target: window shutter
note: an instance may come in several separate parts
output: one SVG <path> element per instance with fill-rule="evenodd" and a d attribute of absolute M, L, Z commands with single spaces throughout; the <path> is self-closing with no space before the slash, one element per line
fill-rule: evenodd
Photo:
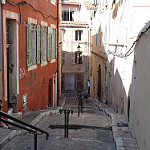
<path fill-rule="evenodd" d="M 43 32 L 44 26 L 41 26 L 41 62 L 45 61 L 44 60 L 44 30 Z"/>
<path fill-rule="evenodd" d="M 56 44 L 55 49 L 55 58 L 57 58 L 57 29 L 55 29 L 55 46 Z"/>
<path fill-rule="evenodd" d="M 75 40 L 78 40 L 78 33 L 77 35 L 78 31 L 75 31 Z"/>
<path fill-rule="evenodd" d="M 41 60 L 41 39 L 40 41 L 41 37 L 40 25 L 37 25 L 37 64 L 40 64 Z"/>
<path fill-rule="evenodd" d="M 77 63 L 77 53 L 79 52 L 75 52 L 75 63 Z"/>
<path fill-rule="evenodd" d="M 31 24 L 30 22 L 27 26 L 27 53 L 26 51 L 27 55 L 27 67 L 28 67 L 32 65 L 32 47 L 31 34 Z"/>
<path fill-rule="evenodd" d="M 52 28 L 53 33 L 52 36 L 53 34 L 52 39 L 52 59 L 55 59 L 55 30 Z"/>
<path fill-rule="evenodd" d="M 48 61 L 52 60 L 52 46 L 53 48 L 52 44 L 54 43 L 52 41 L 53 37 L 52 39 L 53 33 L 53 28 L 52 27 L 48 27 Z"/>

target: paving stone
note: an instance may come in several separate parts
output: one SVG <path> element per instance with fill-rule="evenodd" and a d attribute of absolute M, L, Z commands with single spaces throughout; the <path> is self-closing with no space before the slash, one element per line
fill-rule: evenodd
<path fill-rule="evenodd" d="M 30 122 L 40 128 L 48 132 L 49 134 L 49 138 L 47 141 L 45 135 L 38 135 L 38 149 L 41 150 L 51 150 L 49 149 L 56 150 L 133 150 L 137 150 L 136 140 L 131 137 L 129 133 L 128 127 L 118 127 L 116 123 L 126 123 L 125 115 L 115 113 L 115 111 L 104 104 L 102 104 L 97 100 L 92 99 L 94 98 L 84 99 L 83 102 L 83 113 L 78 116 L 78 101 L 73 97 L 66 99 L 64 107 L 60 106 L 59 108 L 54 108 L 49 111 L 40 111 L 39 115 L 38 112 L 33 112 Z M 1 150 L 34 150 L 34 135 L 32 134 L 23 135 L 21 130 L 16 133 L 22 136 L 17 136 L 4 146 Z M 59 109 L 61 108 L 74 110 L 74 114 L 69 114 L 69 124 L 72 125 L 81 126 L 81 129 L 69 129 L 69 138 L 64 138 L 64 129 L 57 128 L 53 129 L 48 126 L 53 125 L 64 125 L 64 114 L 59 114 Z M 27 113 L 27 116 L 30 117 Z M 1 129 L 0 132 L 1 134 Z"/>

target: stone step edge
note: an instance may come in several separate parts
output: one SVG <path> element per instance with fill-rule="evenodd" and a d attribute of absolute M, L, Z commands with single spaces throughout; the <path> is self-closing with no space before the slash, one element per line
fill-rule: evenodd
<path fill-rule="evenodd" d="M 63 109 L 63 108 L 65 104 L 66 98 L 64 97 L 62 102 L 61 106 L 60 106 L 55 110 L 50 110 L 46 112 L 44 112 L 37 116 L 30 124 L 34 126 L 36 125 L 42 120 L 46 117 L 50 115 L 55 114 L 59 112 L 59 109 Z M 21 130 L 13 130 L 1 141 L 0 142 L 0 149 L 6 144 L 10 141 L 16 136 L 26 135 L 28 132 L 29 131 Z"/>

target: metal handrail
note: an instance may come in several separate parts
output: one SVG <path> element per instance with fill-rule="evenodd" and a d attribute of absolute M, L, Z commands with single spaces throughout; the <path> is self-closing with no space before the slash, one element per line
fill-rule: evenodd
<path fill-rule="evenodd" d="M 9 124 L 16 127 L 23 129 L 29 132 L 29 133 L 33 133 L 34 135 L 34 150 L 37 150 L 37 133 L 38 135 L 37 131 L 41 133 L 42 135 L 43 133 L 46 134 L 46 140 L 48 139 L 49 135 L 49 133 L 41 129 L 27 123 L 17 119 L 16 118 L 11 116 L 4 112 L 0 111 L 0 122 L 5 122 L 3 123 Z M 18 124 L 17 124 L 13 122 L 3 119 L 2 117 L 4 117 L 16 122 L 18 123 L 20 123 Z M 25 125 L 27 127 L 24 127 Z M 18 125 L 20 124 L 21 124 L 22 125 Z M 24 126 L 22 126 L 23 124 Z"/>

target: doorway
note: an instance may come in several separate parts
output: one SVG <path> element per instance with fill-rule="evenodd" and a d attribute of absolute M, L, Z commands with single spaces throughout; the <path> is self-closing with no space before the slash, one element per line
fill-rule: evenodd
<path fill-rule="evenodd" d="M 98 72 L 98 93 L 97 94 L 99 95 L 97 95 L 100 101 L 101 99 L 101 65 L 99 63 Z"/>
<path fill-rule="evenodd" d="M 65 91 L 73 91 L 75 88 L 75 74 L 66 74 L 65 77 Z"/>
<path fill-rule="evenodd" d="M 57 104 L 57 74 L 53 76 L 53 106 L 56 106 Z"/>
<path fill-rule="evenodd" d="M 6 19 L 6 32 L 7 44 L 6 42 L 7 50 L 7 87 L 8 103 L 8 110 L 12 109 L 13 112 L 17 112 L 17 47 L 17 41 L 16 36 L 17 38 L 16 31 L 16 20 L 12 19 Z"/>
<path fill-rule="evenodd" d="M 49 91 L 48 94 L 49 92 L 48 103 L 48 107 L 52 107 L 52 79 L 53 78 L 49 79 Z"/>

